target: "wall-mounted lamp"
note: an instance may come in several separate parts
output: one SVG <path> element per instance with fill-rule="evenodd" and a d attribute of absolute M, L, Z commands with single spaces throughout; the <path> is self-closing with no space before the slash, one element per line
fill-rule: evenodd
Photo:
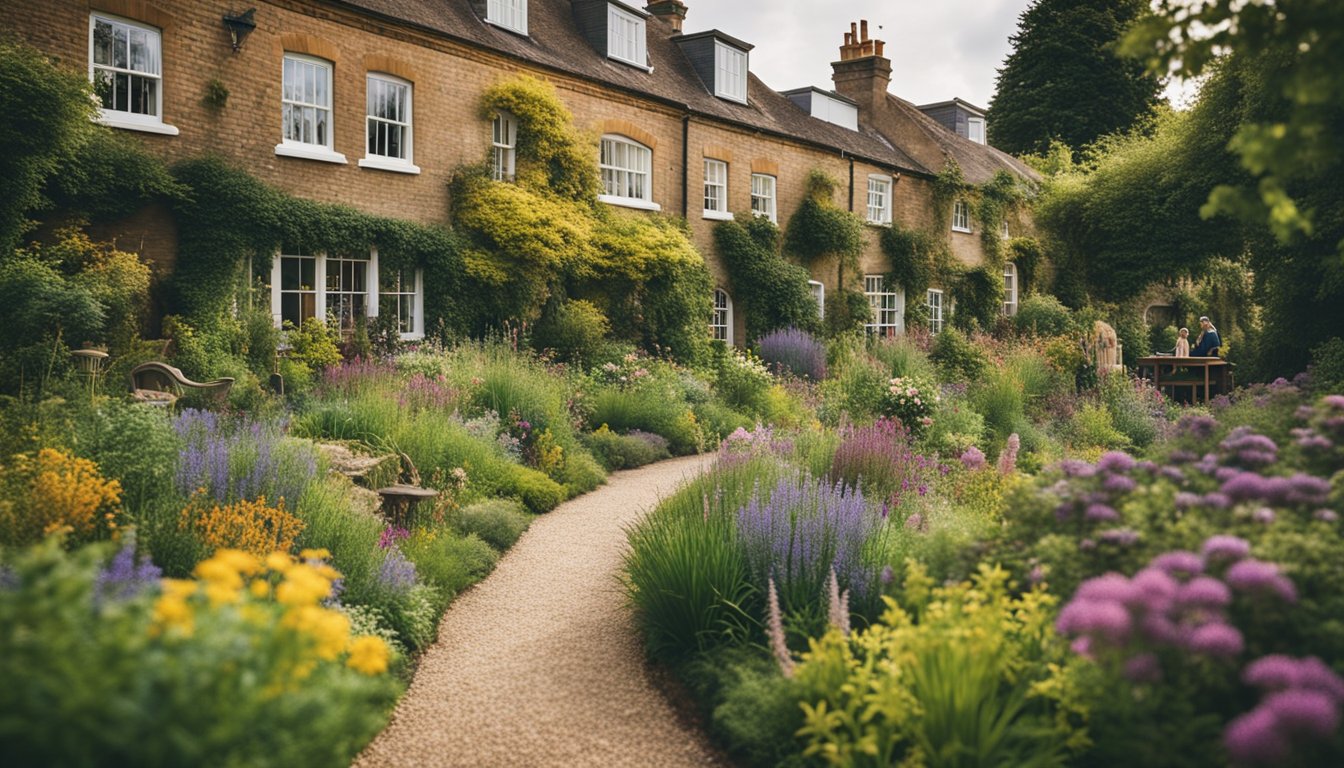
<path fill-rule="evenodd" d="M 253 18 L 256 8 L 251 8 L 239 14 L 226 14 L 223 18 L 223 23 L 230 32 L 234 54 L 239 52 L 245 39 L 255 28 L 256 24 Z"/>

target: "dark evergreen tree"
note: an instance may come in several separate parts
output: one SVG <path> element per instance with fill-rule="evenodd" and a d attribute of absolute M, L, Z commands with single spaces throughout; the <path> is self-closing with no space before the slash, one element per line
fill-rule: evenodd
<path fill-rule="evenodd" d="M 1158 100 L 1162 85 L 1159 79 L 1146 71 L 1143 61 L 1118 56 L 1114 48 L 1134 21 L 1147 11 L 1147 0 L 1037 0 L 1019 18 L 1018 32 L 1010 38 L 1013 47 L 998 75 L 995 93 L 988 112 L 989 143 L 1012 154 L 1044 153 L 1054 138 L 1077 150 L 1105 135 L 1126 130 L 1150 112 Z"/>

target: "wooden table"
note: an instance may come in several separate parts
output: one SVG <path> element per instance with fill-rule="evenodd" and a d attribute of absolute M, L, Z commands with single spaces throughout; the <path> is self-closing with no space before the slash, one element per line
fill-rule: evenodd
<path fill-rule="evenodd" d="M 410 528 L 412 510 L 417 502 L 435 498 L 439 495 L 437 491 L 417 486 L 398 484 L 376 490 L 382 499 L 382 514 L 390 523 Z"/>
<path fill-rule="evenodd" d="M 1191 401 L 1196 400 L 1196 392 L 1201 385 L 1202 374 L 1203 402 L 1207 403 L 1211 398 L 1211 390 L 1215 385 L 1221 394 L 1227 394 L 1233 386 L 1232 364 L 1218 357 L 1179 357 L 1164 355 L 1142 357 L 1136 362 L 1140 377 L 1151 379 L 1155 387 L 1161 391 L 1164 387 L 1170 388 L 1175 400 L 1175 390 L 1180 387 L 1191 387 Z M 1196 378 L 1176 377 L 1177 368 L 1196 369 Z M 1166 380 L 1163 379 L 1163 368 L 1169 369 Z"/>

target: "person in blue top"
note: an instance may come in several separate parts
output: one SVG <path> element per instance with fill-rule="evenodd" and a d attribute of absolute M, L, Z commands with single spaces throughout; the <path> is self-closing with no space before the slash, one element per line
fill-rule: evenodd
<path fill-rule="evenodd" d="M 1203 316 L 1198 319 L 1202 330 L 1189 356 L 1196 357 L 1215 357 L 1222 343 L 1218 332 L 1207 316 Z"/>

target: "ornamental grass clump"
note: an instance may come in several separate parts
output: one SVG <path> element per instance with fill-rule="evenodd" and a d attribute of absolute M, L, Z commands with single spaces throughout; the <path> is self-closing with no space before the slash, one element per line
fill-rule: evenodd
<path fill-rule="evenodd" d="M 773 331 L 761 337 L 757 342 L 761 360 L 773 369 L 785 371 L 797 377 L 820 381 L 826 377 L 826 350 L 822 342 L 808 332 L 793 327 Z"/>

